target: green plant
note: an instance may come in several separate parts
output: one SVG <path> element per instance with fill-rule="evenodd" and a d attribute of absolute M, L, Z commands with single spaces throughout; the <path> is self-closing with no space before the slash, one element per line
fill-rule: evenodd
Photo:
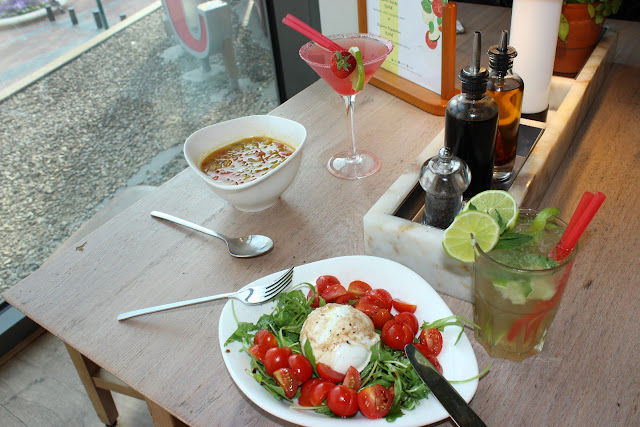
<path fill-rule="evenodd" d="M 573 3 L 580 4 L 587 4 L 587 7 L 590 17 L 594 19 L 597 25 L 602 25 L 607 16 L 617 13 L 622 3 L 622 0 L 563 0 L 563 4 L 569 4 Z M 566 43 L 569 32 L 569 24 L 565 16 L 561 14 L 559 30 L 559 38 Z"/>

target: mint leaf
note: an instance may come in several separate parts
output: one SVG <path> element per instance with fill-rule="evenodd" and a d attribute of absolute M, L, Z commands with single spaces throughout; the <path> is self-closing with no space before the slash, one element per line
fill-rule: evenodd
<path fill-rule="evenodd" d="M 472 210 L 477 211 L 477 207 L 474 207 L 476 206 L 472 203 L 469 203 L 469 207 L 468 210 Z"/>
<path fill-rule="evenodd" d="M 523 245 L 527 243 L 533 239 L 533 237 L 529 235 L 513 232 L 506 231 L 502 234 L 499 239 L 497 243 L 492 250 L 499 250 L 510 249 L 518 247 Z"/>

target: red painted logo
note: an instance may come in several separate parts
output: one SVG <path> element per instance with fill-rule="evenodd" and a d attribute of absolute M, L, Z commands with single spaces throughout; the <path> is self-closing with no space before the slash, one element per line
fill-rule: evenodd
<path fill-rule="evenodd" d="M 185 6 L 183 0 L 163 0 L 164 5 L 174 31 L 176 35 L 186 49 L 193 55 L 197 57 L 206 57 L 209 53 L 209 43 L 208 30 L 204 13 L 200 9 L 196 7 L 199 26 L 199 35 L 197 38 L 193 36 L 187 22 L 185 11 Z"/>

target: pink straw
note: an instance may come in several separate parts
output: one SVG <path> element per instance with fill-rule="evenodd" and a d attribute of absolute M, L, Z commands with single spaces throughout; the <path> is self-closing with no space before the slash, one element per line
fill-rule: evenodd
<path fill-rule="evenodd" d="M 597 192 L 594 196 L 587 192 L 583 196 L 571 219 L 569 224 L 558 244 L 550 253 L 549 257 L 557 261 L 559 261 L 566 257 L 572 250 L 604 201 L 606 197 L 603 193 Z"/>
<path fill-rule="evenodd" d="M 345 49 L 305 23 L 289 13 L 283 18 L 282 22 L 286 25 L 312 40 L 325 49 L 329 51 L 341 51 Z"/>

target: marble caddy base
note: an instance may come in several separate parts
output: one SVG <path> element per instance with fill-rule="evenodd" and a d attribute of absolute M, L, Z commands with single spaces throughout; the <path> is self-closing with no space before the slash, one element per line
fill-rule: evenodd
<path fill-rule="evenodd" d="M 473 303 L 472 276 L 472 264 L 461 263 L 449 257 L 442 248 L 443 230 L 420 224 L 421 212 L 415 205 L 418 196 L 424 205 L 424 195 L 420 195 L 418 180 L 421 166 L 429 158 L 436 155 L 444 143 L 444 131 L 441 131 L 363 217 L 365 254 L 378 256 L 394 260 L 410 268 L 420 275 L 437 291 Z M 546 123 L 522 121 L 529 124 L 545 129 L 522 164 L 520 170 L 506 190 L 512 194 L 520 207 L 536 207 L 544 195 L 575 136 L 606 78 L 614 57 L 618 33 L 615 28 L 609 28 L 587 62 L 575 79 L 556 76 L 552 77 L 549 112 Z"/>

